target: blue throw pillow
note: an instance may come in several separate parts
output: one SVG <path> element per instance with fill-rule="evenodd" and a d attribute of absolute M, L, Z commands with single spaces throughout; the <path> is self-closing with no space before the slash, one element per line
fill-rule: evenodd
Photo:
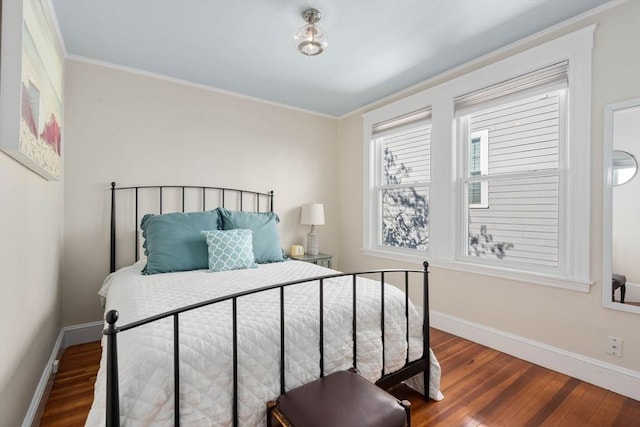
<path fill-rule="evenodd" d="M 284 259 L 279 237 L 276 226 L 279 221 L 278 216 L 272 212 L 259 213 L 251 212 L 231 211 L 224 208 L 217 208 L 221 219 L 221 227 L 223 230 L 242 229 L 250 229 L 253 233 L 253 251 L 256 263 L 267 263 L 283 261 Z"/>
<path fill-rule="evenodd" d="M 142 273 L 147 275 L 160 273 L 195 270 L 208 268 L 208 255 L 206 241 L 200 231 L 219 229 L 219 215 L 216 209 L 211 211 L 184 213 L 172 213 L 160 215 L 147 214 L 142 218 L 141 227 L 144 240 L 145 255 L 147 255 L 147 263 Z"/>
<path fill-rule="evenodd" d="M 234 230 L 214 230 L 202 231 L 208 246 L 208 265 L 210 271 L 223 271 L 252 268 L 257 268 L 257 264 L 254 263 L 254 256 L 252 248 L 252 231 L 245 229 L 236 229 Z"/>

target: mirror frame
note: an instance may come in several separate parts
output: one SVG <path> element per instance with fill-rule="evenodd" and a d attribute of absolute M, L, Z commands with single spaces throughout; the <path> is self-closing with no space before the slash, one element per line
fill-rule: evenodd
<path fill-rule="evenodd" d="M 613 163 L 612 165 L 613 151 L 614 115 L 617 111 L 640 106 L 640 97 L 625 101 L 604 106 L 604 109 L 603 169 L 604 180 L 603 185 L 603 223 L 602 246 L 602 295 L 603 307 L 640 314 L 640 306 L 626 304 L 611 301 L 612 287 L 611 279 L 612 274 L 612 189 Z"/>

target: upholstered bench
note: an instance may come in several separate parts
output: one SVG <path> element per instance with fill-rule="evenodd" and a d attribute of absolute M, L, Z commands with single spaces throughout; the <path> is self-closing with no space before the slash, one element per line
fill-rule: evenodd
<path fill-rule="evenodd" d="M 400 401 L 382 389 L 350 370 L 337 372 L 282 394 L 277 400 L 267 403 L 267 427 L 278 425 L 291 427 L 411 427 L 410 401 Z"/>

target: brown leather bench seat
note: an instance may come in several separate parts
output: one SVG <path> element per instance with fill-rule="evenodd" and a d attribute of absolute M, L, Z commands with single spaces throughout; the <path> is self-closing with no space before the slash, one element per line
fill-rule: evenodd
<path fill-rule="evenodd" d="M 275 421 L 284 426 L 303 427 L 403 427 L 410 426 L 410 403 L 406 401 L 400 401 L 382 389 L 371 383 L 353 371 L 339 371 L 285 393 L 276 400 L 268 403 L 267 407 L 268 427 L 273 426 Z"/>

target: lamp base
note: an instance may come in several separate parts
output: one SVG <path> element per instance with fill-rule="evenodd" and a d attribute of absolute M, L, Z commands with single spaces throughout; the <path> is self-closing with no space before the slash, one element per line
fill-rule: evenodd
<path fill-rule="evenodd" d="M 307 236 L 307 251 L 306 251 L 308 255 L 318 255 L 319 251 L 317 234 L 315 233 L 314 226 L 312 226 L 310 231 Z"/>

